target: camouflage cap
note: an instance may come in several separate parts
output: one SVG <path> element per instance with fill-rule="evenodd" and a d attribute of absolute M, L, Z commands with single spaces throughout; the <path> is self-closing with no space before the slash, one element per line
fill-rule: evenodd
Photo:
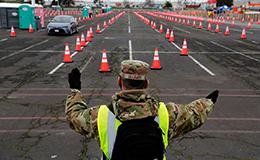
<path fill-rule="evenodd" d="M 147 78 L 147 74 L 149 69 L 149 64 L 145 62 L 138 60 L 126 60 L 121 62 L 121 77 L 125 78 L 126 79 L 141 80 L 145 80 Z"/>

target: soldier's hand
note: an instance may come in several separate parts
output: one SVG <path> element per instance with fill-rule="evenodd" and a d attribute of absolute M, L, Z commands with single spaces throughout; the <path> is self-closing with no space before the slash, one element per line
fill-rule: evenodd
<path fill-rule="evenodd" d="M 81 83 L 80 79 L 81 75 L 80 71 L 76 68 L 74 68 L 68 75 L 68 81 L 71 89 L 76 89 L 80 90 L 81 88 Z"/>
<path fill-rule="evenodd" d="M 210 99 L 211 99 L 211 100 L 215 105 L 215 103 L 217 100 L 219 92 L 220 91 L 216 90 L 214 91 L 205 98 Z"/>

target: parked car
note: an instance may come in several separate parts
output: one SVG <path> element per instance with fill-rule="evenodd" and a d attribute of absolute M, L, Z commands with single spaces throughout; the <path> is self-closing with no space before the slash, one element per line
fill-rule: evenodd
<path fill-rule="evenodd" d="M 53 20 L 48 21 L 51 22 L 47 25 L 47 29 L 46 31 L 48 35 L 53 34 L 66 34 L 71 35 L 78 32 L 78 24 L 73 16 L 61 15 L 62 16 L 57 16 L 53 18 Z"/>

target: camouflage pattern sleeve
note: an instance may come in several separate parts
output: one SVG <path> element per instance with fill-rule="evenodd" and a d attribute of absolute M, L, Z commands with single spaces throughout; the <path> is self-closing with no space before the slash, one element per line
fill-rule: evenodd
<path fill-rule="evenodd" d="M 169 114 L 169 131 L 168 138 L 169 136 L 169 141 L 177 137 L 179 137 L 199 127 L 204 123 L 205 123 L 206 119 L 214 108 L 214 106 L 211 100 L 206 98 L 203 98 L 196 100 L 186 105 L 182 104 L 177 104 L 170 102 L 166 104 Z"/>
<path fill-rule="evenodd" d="M 87 108 L 87 105 L 85 100 L 83 96 L 79 90 L 75 89 L 71 89 L 71 93 L 68 96 L 66 102 L 66 110 L 65 108 L 66 117 L 69 127 L 75 131 L 89 138 L 93 138 L 97 140 L 99 142 L 98 130 L 97 123 L 97 119 L 98 113 L 100 106 L 96 106 L 91 108 Z"/>

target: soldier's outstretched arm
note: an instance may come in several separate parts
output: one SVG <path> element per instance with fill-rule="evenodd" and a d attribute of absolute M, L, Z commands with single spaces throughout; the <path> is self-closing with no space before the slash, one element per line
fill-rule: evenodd
<path fill-rule="evenodd" d="M 168 108 L 169 118 L 169 132 L 168 136 L 169 140 L 171 140 L 177 137 L 179 137 L 187 133 L 188 133 L 204 124 L 208 116 L 209 116 L 212 111 L 214 107 L 214 103 L 216 102 L 218 95 L 218 91 L 216 90 L 209 95 L 205 98 L 201 98 L 190 103 L 185 105 L 186 104 L 177 104 L 170 102 L 166 104 L 167 110 Z"/>
<path fill-rule="evenodd" d="M 71 90 L 71 92 L 68 96 L 66 102 L 66 110 L 65 108 L 66 117 L 69 127 L 73 129 L 75 131 L 89 138 L 95 138 L 99 142 L 97 126 L 97 121 L 98 111 L 100 107 L 100 106 L 93 107 L 91 108 L 87 108 L 87 105 L 85 100 L 80 90 L 81 88 L 81 83 L 80 78 L 81 74 L 77 68 L 74 68 L 68 75 L 68 79 Z"/>

